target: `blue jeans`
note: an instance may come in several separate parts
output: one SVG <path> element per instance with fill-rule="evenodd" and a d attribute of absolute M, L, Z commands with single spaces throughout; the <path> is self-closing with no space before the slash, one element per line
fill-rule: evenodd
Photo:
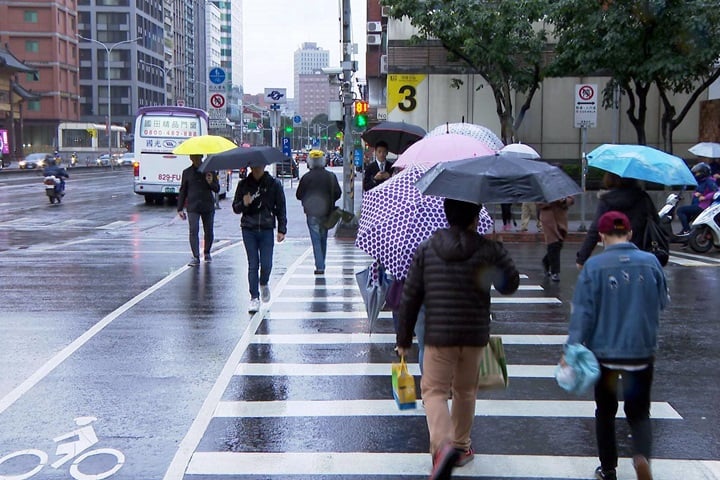
<path fill-rule="evenodd" d="M 313 250 L 315 266 L 315 270 L 325 270 L 325 263 L 327 248 L 327 244 L 328 230 L 323 226 L 324 217 L 318 217 L 307 215 L 307 223 L 310 235 Z"/>
<path fill-rule="evenodd" d="M 272 268 L 272 261 L 274 245 L 274 229 L 262 229 L 262 230 L 242 228 L 242 236 L 248 259 L 248 279 L 250 296 L 253 299 L 259 298 L 259 285 L 267 285 L 269 281 Z"/>
<path fill-rule="evenodd" d="M 680 220 L 682 225 L 683 231 L 690 231 L 690 223 L 703 211 L 700 207 L 696 205 L 685 205 L 677 209 L 677 215 Z"/>

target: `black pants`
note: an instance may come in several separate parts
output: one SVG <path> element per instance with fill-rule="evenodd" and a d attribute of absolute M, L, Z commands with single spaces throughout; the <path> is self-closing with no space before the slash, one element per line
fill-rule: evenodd
<path fill-rule="evenodd" d="M 633 455 L 642 455 L 649 460 L 651 456 L 652 440 L 651 422 L 649 417 L 650 405 L 650 395 L 654 369 L 654 365 L 650 364 L 647 368 L 638 371 L 612 370 L 601 365 L 601 376 L 594 389 L 596 405 L 596 436 L 600 461 L 603 471 L 610 471 L 616 469 L 618 458 L 615 434 L 615 418 L 618 407 L 617 391 L 619 378 L 621 377 L 625 414 L 631 429 L 633 446 Z"/>
<path fill-rule="evenodd" d="M 199 222 L 202 217 L 202 221 L 204 234 L 204 253 L 209 255 L 214 238 L 213 228 L 214 220 L 214 209 L 206 212 L 187 212 L 187 216 L 189 228 L 189 241 L 193 257 L 199 257 Z"/>
<path fill-rule="evenodd" d="M 503 224 L 503 225 L 507 225 L 511 224 L 512 220 L 512 204 L 501 204 L 501 216 Z"/>
<path fill-rule="evenodd" d="M 545 270 L 552 274 L 560 274 L 560 256 L 563 245 L 563 241 L 557 241 L 551 243 L 547 245 L 547 254 L 543 257 L 542 262 L 545 268 Z"/>

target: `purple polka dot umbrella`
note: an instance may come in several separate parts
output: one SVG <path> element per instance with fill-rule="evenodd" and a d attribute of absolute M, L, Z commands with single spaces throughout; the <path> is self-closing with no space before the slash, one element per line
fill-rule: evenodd
<path fill-rule="evenodd" d="M 355 245 L 380 262 L 390 274 L 401 280 L 406 278 L 414 254 L 419 244 L 428 238 L 439 228 L 449 228 L 443 209 L 443 198 L 422 195 L 414 184 L 428 169 L 421 165 L 411 165 L 385 182 L 364 194 L 362 204 L 358 232 Z M 492 230 L 493 222 L 484 207 L 479 216 L 478 232 L 483 234 Z"/>

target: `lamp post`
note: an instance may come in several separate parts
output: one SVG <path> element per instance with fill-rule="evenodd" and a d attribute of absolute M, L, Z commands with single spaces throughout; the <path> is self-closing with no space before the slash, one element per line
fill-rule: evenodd
<path fill-rule="evenodd" d="M 118 46 L 124 44 L 132 43 L 142 39 L 142 37 L 140 37 L 115 43 L 112 46 L 108 47 L 106 43 L 93 39 L 84 37 L 78 34 L 77 37 L 83 40 L 95 43 L 100 45 L 106 50 L 106 60 L 107 68 L 106 72 L 107 80 L 107 126 L 109 163 L 112 169 L 112 154 L 111 107 L 111 96 L 110 59 L 110 55 L 113 49 Z"/>
<path fill-rule="evenodd" d="M 192 62 L 188 62 L 180 65 L 172 65 L 165 67 L 142 61 L 138 61 L 138 63 L 161 70 L 163 74 L 163 79 L 164 101 L 165 105 L 168 105 L 167 98 L 167 74 L 174 69 L 179 68 L 185 67 L 193 64 Z"/>

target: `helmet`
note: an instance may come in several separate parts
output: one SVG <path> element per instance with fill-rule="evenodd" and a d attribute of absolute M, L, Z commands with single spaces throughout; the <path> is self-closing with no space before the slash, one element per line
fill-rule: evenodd
<path fill-rule="evenodd" d="M 320 150 L 314 149 L 309 152 L 307 158 L 307 162 L 308 168 L 312 169 L 317 168 L 323 168 L 326 164 L 326 160 L 324 152 Z"/>
<path fill-rule="evenodd" d="M 708 164 L 704 162 L 701 162 L 692 167 L 691 171 L 698 179 L 702 180 L 711 175 L 711 170 Z"/>

